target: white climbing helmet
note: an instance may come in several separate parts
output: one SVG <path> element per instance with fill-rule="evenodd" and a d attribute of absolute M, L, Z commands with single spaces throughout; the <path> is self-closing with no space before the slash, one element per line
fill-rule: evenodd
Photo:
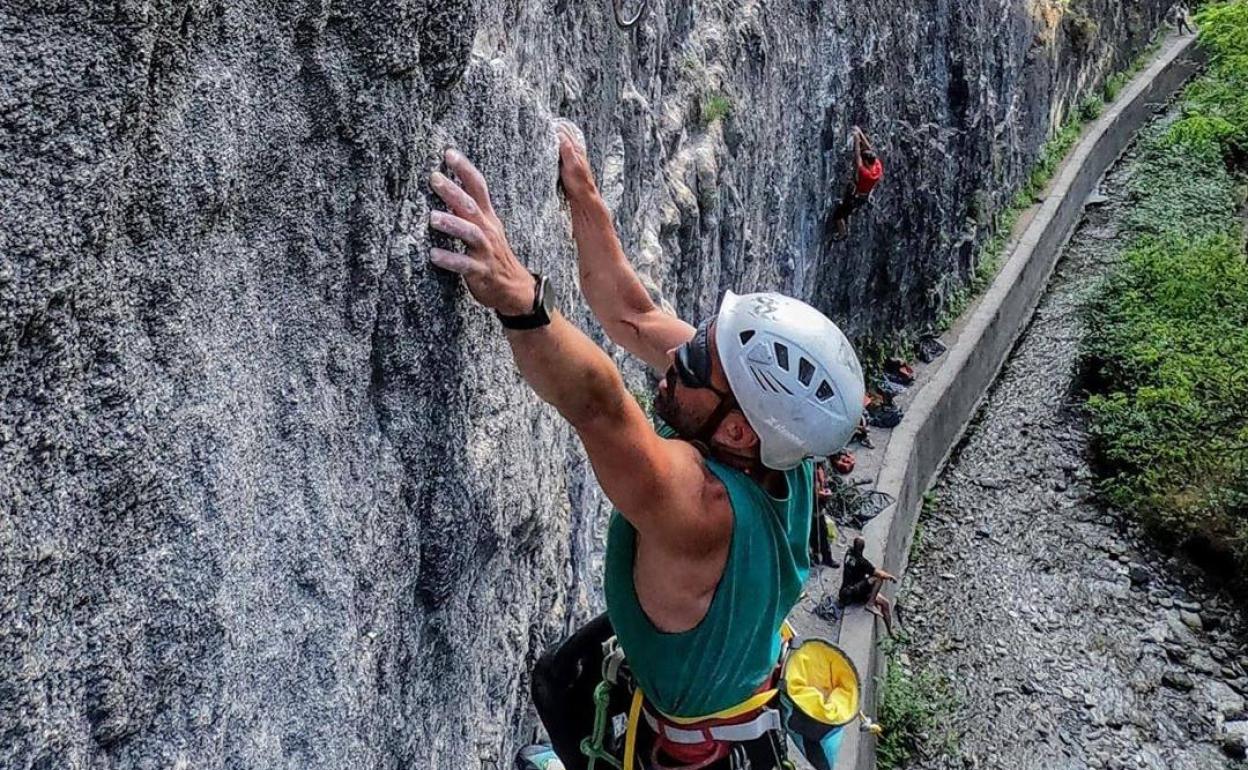
<path fill-rule="evenodd" d="M 786 470 L 797 466 L 805 457 L 830 455 L 842 449 L 849 442 L 862 415 L 865 390 L 860 363 L 848 339 L 831 320 L 804 302 L 773 292 L 737 295 L 728 290 L 722 300 L 715 331 L 719 358 L 738 404 L 760 439 L 761 462 L 771 469 Z"/>

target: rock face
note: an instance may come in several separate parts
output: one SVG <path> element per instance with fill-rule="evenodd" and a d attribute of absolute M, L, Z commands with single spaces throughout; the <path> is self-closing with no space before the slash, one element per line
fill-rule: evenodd
<path fill-rule="evenodd" d="M 483 166 L 517 253 L 557 281 L 569 315 L 598 334 L 576 294 L 568 223 L 557 196 L 552 115 L 580 122 L 626 247 L 656 294 L 693 319 L 711 311 L 722 288 L 778 288 L 813 300 L 859 336 L 927 323 L 967 274 L 990 211 L 1011 195 L 1049 130 L 1093 84 L 1141 50 L 1166 2 L 1036 0 L 854 4 L 807 1 L 652 2 L 636 30 L 617 29 L 608 2 L 423 0 L 382 2 L 0 1 L 0 472 L 0 766 L 7 768 L 503 768 L 529 721 L 525 672 L 539 651 L 596 610 L 597 559 L 607 510 L 572 434 L 520 383 L 492 317 L 470 302 L 457 282 L 426 267 L 427 174 L 449 142 Z M 886 159 L 886 182 L 845 243 L 828 244 L 828 215 L 847 169 L 850 124 L 866 126 Z M 630 363 L 629 382 L 646 388 L 642 372 Z"/>

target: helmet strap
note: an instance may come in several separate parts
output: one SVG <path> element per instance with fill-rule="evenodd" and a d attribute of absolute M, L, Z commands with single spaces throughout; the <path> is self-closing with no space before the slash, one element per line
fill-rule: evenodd
<path fill-rule="evenodd" d="M 690 438 L 695 446 L 702 445 L 707 451 L 700 449 L 705 455 L 709 451 L 711 439 L 723 421 L 731 411 L 737 408 L 737 403 L 731 393 L 723 393 L 716 391 L 720 398 L 720 402 L 711 414 Z"/>

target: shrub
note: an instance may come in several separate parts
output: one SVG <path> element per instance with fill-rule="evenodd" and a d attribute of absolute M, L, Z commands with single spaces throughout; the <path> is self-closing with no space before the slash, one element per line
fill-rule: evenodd
<path fill-rule="evenodd" d="M 706 96 L 701 105 L 701 120 L 704 125 L 709 125 L 728 116 L 732 109 L 732 101 L 725 95 L 717 93 Z"/>
<path fill-rule="evenodd" d="M 1099 118 L 1103 110 L 1104 103 L 1100 97 L 1096 96 L 1087 97 L 1080 105 L 1079 110 L 1079 117 L 1081 121 L 1090 122 Z"/>
<path fill-rule="evenodd" d="M 1099 35 L 1099 25 L 1090 15 L 1081 9 L 1073 9 L 1065 19 L 1066 28 L 1072 44 L 1076 51 L 1083 53 L 1091 51 Z"/>
<path fill-rule="evenodd" d="M 949 735 L 938 736 L 939 728 L 949 711 L 956 706 L 951 695 L 951 688 L 948 680 L 929 671 L 910 672 L 891 654 L 884 683 L 879 716 L 883 731 L 876 753 L 878 766 L 884 770 L 904 767 L 915 757 L 939 752 L 950 753 L 956 751 L 955 743 Z"/>
<path fill-rule="evenodd" d="M 1125 255 L 1124 266 L 1111 277 L 1094 309 L 1097 329 L 1084 346 L 1091 380 L 1108 385 L 1089 399 L 1093 448 L 1105 473 L 1101 490 L 1110 504 L 1135 515 L 1149 528 L 1173 542 L 1185 542 L 1218 551 L 1248 565 L 1248 403 L 1248 271 L 1237 235 L 1217 233 L 1193 241 L 1182 235 L 1145 239 Z"/>
<path fill-rule="evenodd" d="M 1125 85 L 1131 80 L 1132 72 L 1119 72 L 1111 75 L 1105 81 L 1103 92 L 1103 98 L 1106 103 L 1111 102 L 1115 100 Z"/>

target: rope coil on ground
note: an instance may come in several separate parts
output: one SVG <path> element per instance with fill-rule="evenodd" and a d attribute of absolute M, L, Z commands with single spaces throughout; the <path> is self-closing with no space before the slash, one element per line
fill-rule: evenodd
<path fill-rule="evenodd" d="M 860 526 L 876 516 L 895 502 L 892 495 L 876 490 L 864 493 L 860 491 L 853 485 L 836 478 L 830 486 L 832 494 L 824 504 L 828 513 L 839 522 Z"/>

